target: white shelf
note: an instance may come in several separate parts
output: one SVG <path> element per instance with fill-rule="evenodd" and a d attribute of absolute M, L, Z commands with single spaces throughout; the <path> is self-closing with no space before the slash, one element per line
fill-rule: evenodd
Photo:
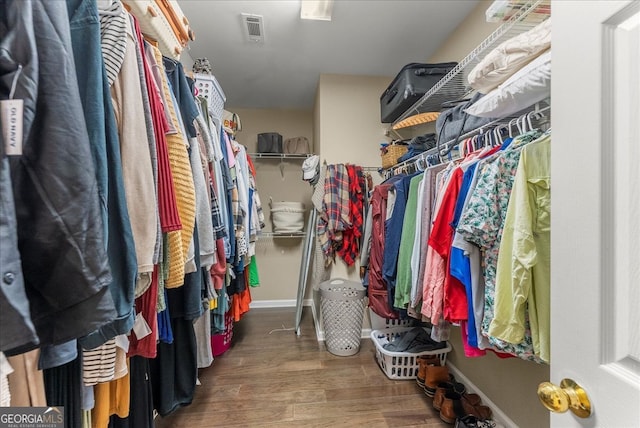
<path fill-rule="evenodd" d="M 249 156 L 253 159 L 277 159 L 284 160 L 288 159 L 293 160 L 303 160 L 309 157 L 313 156 L 313 154 L 295 154 L 273 153 L 249 153 Z"/>
<path fill-rule="evenodd" d="M 262 232 L 259 236 L 258 234 L 259 237 L 268 238 L 301 238 L 305 237 L 305 233 L 302 231 L 300 232 Z"/>
<path fill-rule="evenodd" d="M 528 0 L 509 20 L 505 22 L 470 53 L 453 69 L 439 81 L 419 100 L 402 114 L 390 125 L 390 129 L 399 122 L 413 115 L 426 112 L 439 112 L 443 103 L 463 98 L 471 94 L 473 90 L 468 84 L 467 78 L 472 69 L 491 51 L 505 41 L 531 29 L 546 19 L 548 15 L 534 12 L 540 11 L 540 5 L 549 4 L 549 0 Z M 411 126 L 393 131 L 396 132 L 402 129 L 411 129 Z"/>

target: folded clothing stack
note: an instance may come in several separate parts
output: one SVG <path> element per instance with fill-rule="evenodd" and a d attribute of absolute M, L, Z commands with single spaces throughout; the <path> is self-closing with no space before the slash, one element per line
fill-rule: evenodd
<path fill-rule="evenodd" d="M 428 332 L 423 327 L 416 327 L 392 338 L 389 343 L 384 344 L 383 348 L 392 352 L 400 352 L 417 353 L 445 348 L 448 344 L 445 342 L 437 342 L 432 340 Z"/>
<path fill-rule="evenodd" d="M 409 150 L 403 156 L 398 159 L 399 163 L 405 161 L 427 150 L 434 148 L 436 145 L 436 137 L 434 133 L 429 134 L 421 135 L 414 138 L 410 141 L 409 146 Z"/>

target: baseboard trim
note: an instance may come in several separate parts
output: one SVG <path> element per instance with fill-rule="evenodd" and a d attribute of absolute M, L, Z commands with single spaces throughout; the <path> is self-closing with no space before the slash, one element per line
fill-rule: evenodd
<path fill-rule="evenodd" d="M 250 304 L 250 309 L 263 308 L 275 308 L 296 307 L 297 303 L 296 299 L 283 299 L 279 300 L 262 300 L 252 301 Z M 305 299 L 303 302 L 303 306 L 312 306 L 312 299 Z"/>
<path fill-rule="evenodd" d="M 493 415 L 493 419 L 505 427 L 514 428 L 518 428 L 518 425 L 514 422 L 491 400 L 456 367 L 448 361 L 447 365 L 452 373 L 455 375 L 457 381 L 461 382 L 467 386 L 467 390 L 477 394 L 481 397 L 483 404 L 491 408 Z"/>

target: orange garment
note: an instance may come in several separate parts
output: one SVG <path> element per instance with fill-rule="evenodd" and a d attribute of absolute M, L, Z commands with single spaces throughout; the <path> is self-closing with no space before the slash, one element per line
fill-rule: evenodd
<path fill-rule="evenodd" d="M 180 131 L 180 125 L 176 111 L 174 107 L 163 64 L 162 55 L 158 49 L 154 47 L 154 52 L 158 66 L 162 68 L 162 89 L 166 103 L 165 107 L 169 112 L 173 127 L 177 131 L 166 136 L 173 181 L 176 195 L 176 201 L 182 225 L 182 230 L 168 232 L 169 258 L 169 275 L 165 284 L 165 288 L 175 288 L 184 285 L 185 267 L 189 246 L 193 237 L 195 222 L 195 191 L 191 167 L 187 149 L 185 136 Z"/>
<path fill-rule="evenodd" d="M 110 416 L 115 414 L 121 418 L 128 418 L 130 409 L 130 375 L 129 373 L 130 363 L 127 357 L 127 374 L 119 379 L 109 382 L 96 384 L 94 387 L 94 396 L 95 404 L 91 414 L 92 424 L 92 428 L 108 428 Z"/>
<path fill-rule="evenodd" d="M 240 293 L 233 295 L 231 307 L 232 314 L 234 322 L 238 322 L 244 314 L 248 312 L 251 301 L 251 297 L 250 288 L 248 282 L 248 274 L 245 277 L 245 290 Z"/>

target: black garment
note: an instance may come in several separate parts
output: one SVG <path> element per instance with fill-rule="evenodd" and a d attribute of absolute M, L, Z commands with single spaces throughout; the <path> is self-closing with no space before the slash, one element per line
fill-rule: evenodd
<path fill-rule="evenodd" d="M 163 62 L 172 91 L 176 98 L 186 131 L 189 138 L 195 138 L 197 135 L 194 122 L 199 113 L 195 101 L 192 90 L 186 78 L 182 65 L 178 62 L 167 57 L 163 57 Z"/>
<path fill-rule="evenodd" d="M 81 392 L 82 390 L 82 364 L 81 356 L 64 365 L 49 369 L 43 370 L 43 374 L 47 406 L 63 406 L 65 415 L 65 428 L 76 428 L 82 426 Z"/>
<path fill-rule="evenodd" d="M 23 155 L 10 160 L 11 178 L 15 200 L 19 249 L 30 311 L 41 344 L 57 344 L 88 334 L 117 316 L 107 287 L 111 280 L 106 252 L 96 179 L 82 107 L 79 96 L 71 45 L 66 2 L 53 1 L 5 0 L 0 3 L 0 97 L 6 98 L 17 73 L 15 98 L 24 100 L 24 134 Z M 4 239 L 0 251 L 4 250 Z"/>
<path fill-rule="evenodd" d="M 166 416 L 182 406 L 186 406 L 192 403 L 197 377 L 197 354 L 195 333 L 191 321 L 183 318 L 172 318 L 171 322 L 174 340 L 172 344 L 159 343 L 157 357 L 149 361 L 150 368 L 154 407 L 161 416 Z"/>
<path fill-rule="evenodd" d="M 131 398 L 129 416 L 126 418 L 121 418 L 116 415 L 111 416 L 109 424 L 109 428 L 154 428 L 153 409 L 153 402 L 152 387 L 150 377 L 149 359 L 138 356 L 130 358 L 129 368 L 130 376 L 130 392 Z"/>
<path fill-rule="evenodd" d="M 202 290 L 204 282 L 199 256 L 199 244 L 197 222 L 195 223 L 193 236 L 196 271 L 185 275 L 183 287 L 172 288 L 166 289 L 167 293 L 167 304 L 169 309 L 169 313 L 172 318 L 183 318 L 189 320 L 194 320 L 198 318 L 202 315 Z"/>

